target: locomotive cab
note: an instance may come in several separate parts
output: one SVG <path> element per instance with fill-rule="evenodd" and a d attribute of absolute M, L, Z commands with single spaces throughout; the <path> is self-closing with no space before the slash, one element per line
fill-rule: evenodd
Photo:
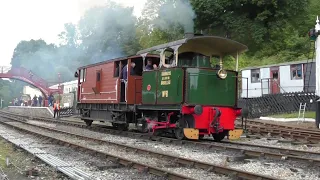
<path fill-rule="evenodd" d="M 145 54 L 155 50 L 160 51 L 160 62 L 159 69 L 143 73 L 142 94 L 142 105 L 159 111 L 155 112 L 143 112 L 146 117 L 146 121 L 152 127 L 153 131 L 165 131 L 173 132 L 178 139 L 187 138 L 192 139 L 196 139 L 209 135 L 213 136 L 215 140 L 220 141 L 227 135 L 230 130 L 234 130 L 236 117 L 241 115 L 241 109 L 237 107 L 238 76 L 237 67 L 239 54 L 247 50 L 247 46 L 229 39 L 212 36 L 193 36 L 184 39 L 157 46 L 139 52 L 136 54 Z M 236 61 L 236 65 L 234 70 L 228 70 L 223 68 L 223 58 L 229 55 L 235 57 Z M 160 114 L 166 118 L 159 118 Z"/>

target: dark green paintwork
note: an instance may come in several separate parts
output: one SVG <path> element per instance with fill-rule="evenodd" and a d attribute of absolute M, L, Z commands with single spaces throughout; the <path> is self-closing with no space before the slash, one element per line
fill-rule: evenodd
<path fill-rule="evenodd" d="M 179 68 L 171 68 L 167 69 L 164 69 L 159 71 L 158 76 L 158 81 L 157 100 L 157 104 L 181 104 L 181 103 L 183 99 L 183 82 L 184 76 L 183 69 Z M 161 81 L 168 81 L 170 78 L 170 84 L 166 85 L 161 84 Z M 168 93 L 168 97 L 163 97 L 163 91 L 167 91 Z M 171 75 L 165 76 L 162 75 L 165 73 L 169 73 L 170 71 Z M 164 78 L 169 76 L 169 79 Z"/>
<path fill-rule="evenodd" d="M 188 68 L 186 71 L 186 82 L 187 80 L 186 89 L 186 98 L 185 96 L 186 103 L 191 104 L 214 105 L 230 106 L 234 106 L 236 102 L 236 83 L 237 79 L 236 77 L 236 72 L 228 71 L 228 75 L 226 79 L 222 79 L 218 78 L 217 73 L 218 70 L 213 70 L 193 68 Z"/>
<path fill-rule="evenodd" d="M 143 75 L 142 92 L 142 103 L 145 104 L 155 104 L 156 102 L 156 97 L 157 77 L 158 71 L 144 71 L 142 77 Z M 147 91 L 147 86 L 150 85 L 151 87 L 150 91 Z"/>

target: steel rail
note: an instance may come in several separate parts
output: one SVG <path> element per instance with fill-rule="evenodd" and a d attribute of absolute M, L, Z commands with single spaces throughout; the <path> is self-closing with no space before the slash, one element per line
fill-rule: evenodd
<path fill-rule="evenodd" d="M 292 149 L 288 149 L 277 147 L 268 146 L 264 145 L 252 144 L 242 142 L 226 141 L 222 141 L 222 143 L 232 144 L 237 145 L 249 146 L 259 148 L 263 148 L 275 150 L 279 151 L 280 153 L 293 155 L 297 156 L 308 155 L 316 155 L 320 157 L 320 152 L 311 151 L 299 150 Z"/>
<path fill-rule="evenodd" d="M 143 138 L 149 140 L 154 140 L 163 142 L 170 143 L 174 142 L 178 144 L 186 144 L 199 146 L 203 146 L 206 148 L 213 148 L 216 150 L 224 150 L 228 149 L 229 150 L 240 151 L 244 155 L 255 157 L 260 157 L 258 158 L 265 157 L 270 158 L 278 160 L 288 160 L 301 161 L 319 164 L 318 160 L 311 159 L 299 157 L 299 156 L 304 155 L 320 155 L 319 152 L 306 151 L 302 150 L 298 150 L 283 148 L 268 146 L 256 145 L 244 143 L 238 143 L 238 145 L 242 145 L 260 148 L 264 148 L 272 150 L 276 150 L 280 153 L 275 153 L 260 151 L 250 150 L 243 148 L 226 146 L 220 143 L 212 142 L 208 143 L 201 141 L 179 140 L 172 138 L 157 136 L 151 136 L 147 134 L 131 132 L 127 131 L 121 131 L 117 130 L 98 127 L 87 126 L 74 121 L 71 123 L 68 121 L 64 121 L 46 118 L 46 119 L 38 117 L 31 118 L 38 121 L 57 123 L 84 128 L 91 130 L 98 131 L 96 132 L 110 133 L 118 135 L 122 135 L 133 138 L 131 137 Z M 24 117 L 27 118 L 28 116 L 21 115 L 5 112 L 6 114 L 10 114 L 16 116 Z M 223 142 L 231 144 L 236 144 L 236 142 L 224 141 Z"/>
<path fill-rule="evenodd" d="M 305 133 L 307 132 L 302 132 L 284 129 L 277 129 L 269 127 L 263 127 L 259 125 L 249 125 L 251 124 L 247 125 L 247 129 L 252 133 L 269 134 L 272 136 L 280 136 L 286 138 L 291 138 L 291 139 L 306 143 L 312 143 L 316 144 L 320 142 L 320 135 L 316 135 Z"/>
<path fill-rule="evenodd" d="M 274 153 L 262 151 L 243 149 L 245 148 L 226 146 L 220 143 L 210 143 L 198 142 L 187 140 L 179 140 L 171 138 L 160 137 L 154 136 L 147 136 L 146 134 L 123 131 L 112 130 L 108 129 L 110 131 L 119 133 L 124 134 L 130 137 L 135 136 L 139 138 L 144 138 L 166 142 L 177 142 L 180 144 L 190 144 L 199 146 L 200 145 L 206 148 L 213 148 L 216 150 L 221 150 L 223 151 L 227 149 L 229 150 L 240 151 L 244 155 L 252 157 L 260 157 L 258 158 L 264 157 L 279 160 L 291 160 L 295 161 L 311 163 L 311 165 L 320 165 L 320 159 L 313 159 L 300 157 L 298 156 L 305 155 L 320 155 L 320 153 L 300 150 L 287 149 L 283 148 L 263 146 L 242 143 L 237 145 L 243 145 L 263 148 L 276 150 L 281 152 L 279 153 Z M 62 121 L 50 120 L 46 120 L 39 118 L 35 118 L 41 120 L 45 122 L 52 122 L 65 124 L 70 125 L 74 125 L 73 123 Z M 85 127 L 89 129 L 98 129 L 99 132 L 107 130 L 103 128 L 90 127 L 84 126 L 86 125 L 74 124 L 77 126 Z M 233 142 L 225 142 L 231 144 Z M 82 137 L 85 138 L 91 138 L 89 137 Z M 47 126 L 42 128 L 48 128 Z"/>
<path fill-rule="evenodd" d="M 193 167 L 207 170 L 226 175 L 230 175 L 230 174 L 234 177 L 242 178 L 247 179 L 276 179 L 268 176 L 260 175 L 253 173 L 239 170 L 232 168 L 225 167 L 195 160 L 184 158 L 153 151 L 122 144 L 117 143 L 99 139 L 94 138 L 64 131 L 38 125 L 30 124 L 22 120 L 17 120 L 19 122 L 40 128 L 65 134 L 85 139 L 90 140 L 101 143 L 105 143 L 118 146 L 127 150 L 131 150 L 136 152 L 140 152 L 153 155 L 159 157 L 166 158 L 172 160 L 176 163 L 186 165 L 189 167 Z M 16 120 L 15 118 L 8 116 L 2 116 L 13 120 Z"/>
<path fill-rule="evenodd" d="M 42 137 L 46 139 L 50 140 L 57 144 L 62 145 L 68 146 L 79 150 L 86 151 L 87 151 L 93 154 L 98 155 L 102 157 L 106 157 L 106 159 L 123 165 L 128 167 L 132 167 L 145 172 L 147 172 L 160 176 L 167 177 L 167 178 L 176 180 L 181 179 L 192 179 L 192 178 L 172 172 L 164 170 L 159 168 L 144 164 L 115 155 L 110 154 L 102 151 L 100 151 L 73 143 L 50 136 L 41 134 L 41 133 L 31 131 L 24 128 L 22 128 L 16 125 L 13 125 L 7 122 L 1 121 L 0 122 L 0 123 L 9 127 L 31 134 L 35 135 L 38 137 Z"/>
<path fill-rule="evenodd" d="M 22 117 L 29 118 L 39 121 L 46 122 L 58 123 L 73 126 L 84 128 L 95 131 L 99 132 L 116 134 L 117 135 L 124 135 L 130 137 L 145 138 L 143 139 L 155 140 L 159 141 L 173 143 L 171 142 L 176 142 L 179 144 L 187 144 L 200 145 L 211 148 L 217 148 L 221 150 L 229 149 L 233 150 L 242 151 L 244 155 L 249 155 L 249 151 L 247 154 L 246 152 L 250 150 L 248 150 L 240 148 L 228 147 L 215 143 L 216 142 L 205 143 L 201 141 L 195 142 L 196 141 L 184 140 L 178 140 L 174 138 L 163 137 L 159 136 L 152 136 L 142 133 L 138 133 L 126 131 L 121 131 L 110 128 L 104 127 L 103 128 L 96 126 L 97 127 L 92 126 L 88 126 L 81 122 L 81 123 L 76 121 L 66 120 L 60 121 L 62 120 L 57 120 L 52 118 L 36 117 L 31 117 L 19 114 L 16 114 L 8 112 L 0 111 L 0 113 L 10 114 L 13 115 Z M 228 141 L 223 141 L 223 142 L 231 144 L 243 145 L 247 146 L 277 150 L 285 155 L 288 154 L 300 156 L 301 155 L 320 155 L 320 153 L 316 152 L 300 150 L 289 149 L 276 147 L 268 146 L 257 145 L 245 143 L 239 143 Z M 255 156 L 251 153 L 250 152 L 251 156 L 257 157 L 261 157 L 258 154 Z M 275 155 L 271 155 L 272 158 Z"/>
<path fill-rule="evenodd" d="M 319 134 L 320 136 L 320 130 L 314 129 L 304 128 L 291 126 L 289 125 L 283 125 L 277 124 L 270 122 L 266 122 L 254 120 L 247 120 L 247 125 L 248 123 L 251 124 L 262 125 L 266 127 L 272 127 L 281 128 L 285 129 L 298 131 L 311 133 L 315 134 Z M 239 121 L 238 124 L 241 124 Z"/>

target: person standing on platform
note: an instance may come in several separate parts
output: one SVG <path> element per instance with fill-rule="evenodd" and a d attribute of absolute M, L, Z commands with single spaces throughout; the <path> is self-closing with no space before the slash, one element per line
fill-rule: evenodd
<path fill-rule="evenodd" d="M 58 101 L 56 101 L 53 106 L 54 114 L 54 118 L 55 118 L 57 114 L 57 118 L 59 118 L 60 104 L 59 105 Z"/>
<path fill-rule="evenodd" d="M 37 106 L 37 104 L 38 100 L 36 94 L 33 99 L 33 106 Z"/>
<path fill-rule="evenodd" d="M 39 103 L 39 107 L 42 107 L 42 101 L 43 99 L 41 95 L 39 95 L 38 99 Z"/>
<path fill-rule="evenodd" d="M 48 103 L 49 107 L 54 105 L 53 104 L 54 100 L 53 102 L 54 98 L 52 94 L 50 94 L 50 96 L 48 98 Z"/>

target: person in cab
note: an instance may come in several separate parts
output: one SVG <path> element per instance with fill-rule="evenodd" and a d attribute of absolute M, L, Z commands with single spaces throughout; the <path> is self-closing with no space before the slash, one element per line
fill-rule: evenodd
<path fill-rule="evenodd" d="M 127 72 L 128 74 L 128 64 L 124 66 L 122 70 L 121 77 L 121 79 L 126 80 L 127 80 L 128 76 Z M 135 63 L 133 62 L 130 63 L 130 69 L 131 67 L 130 71 L 130 75 L 135 75 L 134 66 L 135 68 Z"/>
<path fill-rule="evenodd" d="M 157 65 L 155 64 L 153 64 L 152 59 L 148 59 L 147 62 L 147 66 L 146 64 L 145 70 L 148 71 L 156 70 L 157 69 Z"/>

